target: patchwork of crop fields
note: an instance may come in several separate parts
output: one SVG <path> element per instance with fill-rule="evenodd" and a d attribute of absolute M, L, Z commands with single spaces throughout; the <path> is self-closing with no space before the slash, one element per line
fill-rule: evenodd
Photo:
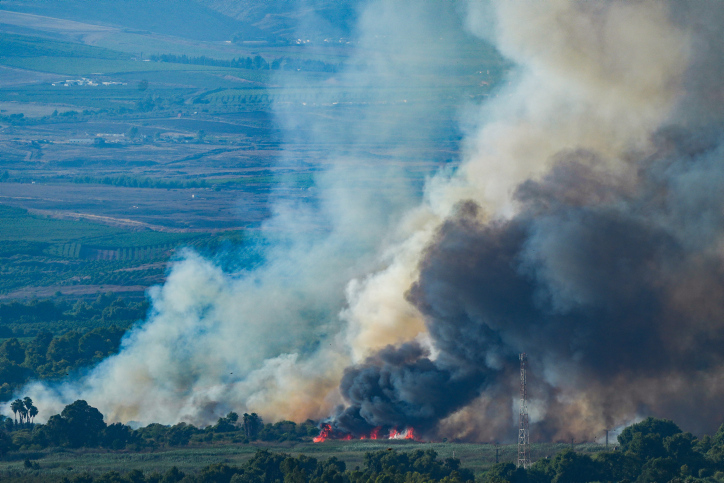
<path fill-rule="evenodd" d="M 227 241 L 237 243 L 243 241 L 243 233 L 236 231 L 218 233 L 135 231 L 81 220 L 75 221 L 52 218 L 30 214 L 26 210 L 0 205 L 0 270 L 0 298 L 23 287 L 34 285 L 53 286 L 62 294 L 68 288 L 76 285 L 103 286 L 131 286 L 137 289 L 162 281 L 165 273 L 165 262 L 169 260 L 177 249 L 186 246 L 202 250 L 206 247 Z"/>
<path fill-rule="evenodd" d="M 163 282 L 169 261 L 186 245 L 201 251 L 220 246 L 233 249 L 252 237 L 270 214 L 270 198 L 304 202 L 313 197 L 317 172 L 325 169 L 329 152 L 344 151 L 357 130 L 388 129 L 412 119 L 424 129 L 406 130 L 363 148 L 370 159 L 393 157 L 406 168 L 409 178 L 419 190 L 426 176 L 456 156 L 459 135 L 446 129 L 442 137 L 434 126 L 451 123 L 461 98 L 470 99 L 491 94 L 490 83 L 502 77 L 506 65 L 492 55 L 484 71 L 474 53 L 460 49 L 456 70 L 422 78 L 415 89 L 390 86 L 371 91 L 352 76 L 340 84 L 333 71 L 347 59 L 349 46 L 298 47 L 293 45 L 242 46 L 225 42 L 207 42 L 0 10 L 0 22 L 14 27 L 0 30 L 0 67 L 8 82 L 0 82 L 0 299 L 58 296 L 85 297 L 111 290 L 139 297 L 148 286 Z M 417 119 L 417 105 L 433 102 L 440 107 L 433 119 Z M 283 131 L 274 113 L 295 124 L 294 129 Z M 372 105 L 384 110 L 381 116 L 367 116 L 365 109 Z M 284 61 L 295 67 L 284 72 L 270 69 L 276 58 L 277 70 Z M 372 181 L 360 175 L 349 187 Z M 253 58 L 256 68 L 228 67 L 232 62 L 248 67 Z"/>

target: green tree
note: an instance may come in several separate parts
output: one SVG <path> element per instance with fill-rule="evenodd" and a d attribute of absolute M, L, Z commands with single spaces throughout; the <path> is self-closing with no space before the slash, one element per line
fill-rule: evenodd
<path fill-rule="evenodd" d="M 37 408 L 33 404 L 32 398 L 26 396 L 23 400 L 23 409 L 22 413 L 26 420 L 26 422 L 30 423 L 32 418 L 36 417 L 38 413 Z"/>
<path fill-rule="evenodd" d="M 102 414 L 83 400 L 78 400 L 73 403 L 65 407 L 60 416 L 67 422 L 67 437 L 68 445 L 72 447 L 80 447 L 85 446 L 92 447 L 97 446 L 106 427 Z"/>
<path fill-rule="evenodd" d="M 555 471 L 552 479 L 552 483 L 574 483 L 599 480 L 600 474 L 600 467 L 586 454 L 581 454 L 571 450 L 565 450 L 554 457 L 551 464 L 551 469 Z"/>
<path fill-rule="evenodd" d="M 239 468 L 232 467 L 226 464 L 220 463 L 216 463 L 203 468 L 197 473 L 195 481 L 199 483 L 227 483 L 231 480 L 233 476 L 242 472 Z"/>
<path fill-rule="evenodd" d="M 598 463 L 602 474 L 607 475 L 607 479 L 614 481 L 621 481 L 625 479 L 635 480 L 640 471 L 641 463 L 635 458 L 629 454 L 625 454 L 619 451 L 609 452 L 600 453 L 594 456 L 594 460 Z"/>
<path fill-rule="evenodd" d="M 68 444 L 69 429 L 67 420 L 59 415 L 52 415 L 44 426 L 37 429 L 37 437 L 38 441 L 47 441 L 47 443 L 57 446 Z"/>
<path fill-rule="evenodd" d="M 17 425 L 17 414 L 23 406 L 22 400 L 18 399 L 17 399 L 11 403 L 11 410 L 13 411 L 15 418 L 15 422 Z"/>
<path fill-rule="evenodd" d="M 191 437 L 197 430 L 194 426 L 183 422 L 181 422 L 168 429 L 167 436 L 167 441 L 170 446 L 184 446 L 188 444 Z"/>
<path fill-rule="evenodd" d="M 263 426 L 262 418 L 255 413 L 247 414 L 249 413 L 244 413 L 243 417 L 243 421 L 242 425 L 245 433 L 246 438 L 250 441 L 256 440 L 257 436 L 259 432 Z"/>
<path fill-rule="evenodd" d="M 667 455 L 676 461 L 680 465 L 686 465 L 690 471 L 698 473 L 699 469 L 705 465 L 705 461 L 703 455 L 695 450 L 697 439 L 692 434 L 688 433 L 678 433 L 664 439 L 663 444 Z"/>
<path fill-rule="evenodd" d="M 128 480 L 122 476 L 119 472 L 113 470 L 101 475 L 94 480 L 94 483 L 128 483 Z"/>
<path fill-rule="evenodd" d="M 134 435 L 131 428 L 121 423 L 114 423 L 107 426 L 103 432 L 101 440 L 101 446 L 109 448 L 116 449 L 116 450 L 125 448 L 127 444 L 134 440 Z"/>
<path fill-rule="evenodd" d="M 25 349 L 16 337 L 3 342 L 0 346 L 0 357 L 3 357 L 12 362 L 16 364 L 22 364 L 25 359 Z"/>
<path fill-rule="evenodd" d="M 654 483 L 669 482 L 674 478 L 678 476 L 681 465 L 671 458 L 655 458 L 646 462 L 642 468 L 641 473 L 636 481 L 642 483 Z"/>
<path fill-rule="evenodd" d="M 174 466 L 164 474 L 160 481 L 162 483 L 175 483 L 181 481 L 185 477 L 185 473 L 181 471 L 175 466 Z"/>
<path fill-rule="evenodd" d="M 506 462 L 504 463 L 498 463 L 490 467 L 486 473 L 483 480 L 484 483 L 500 483 L 504 482 L 513 483 L 528 483 L 527 472 L 522 468 L 517 467 L 513 462 Z"/>
<path fill-rule="evenodd" d="M 4 457 L 7 453 L 15 449 L 13 444 L 12 439 L 5 431 L 0 430 L 0 458 Z"/>
<path fill-rule="evenodd" d="M 649 417 L 647 419 L 624 429 L 618 436 L 618 441 L 623 452 L 628 451 L 630 445 L 633 441 L 636 434 L 640 434 L 643 436 L 656 434 L 661 441 L 665 438 L 682 432 L 680 428 L 673 422 L 669 420 Z"/>
<path fill-rule="evenodd" d="M 219 418 L 217 424 L 211 428 L 215 433 L 220 433 L 237 431 L 239 429 L 236 424 L 238 420 L 238 414 L 234 412 L 230 412 L 227 416 L 223 418 Z"/>

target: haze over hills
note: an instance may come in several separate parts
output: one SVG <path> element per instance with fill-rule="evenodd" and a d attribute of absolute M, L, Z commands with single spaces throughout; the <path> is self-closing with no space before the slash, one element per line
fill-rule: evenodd
<path fill-rule="evenodd" d="M 259 2 L 252 0 L 195 0 L 200 4 L 205 5 L 225 15 L 251 24 L 265 31 L 277 36 L 293 39 L 300 36 L 317 40 L 332 38 L 349 37 L 357 17 L 357 10 L 360 0 L 306 0 L 298 2 L 292 2 L 285 0 L 271 0 L 263 2 Z"/>
<path fill-rule="evenodd" d="M 117 0 L 12 0 L 1 3 L 0 8 L 22 12 L 95 24 L 115 26 L 204 41 L 225 41 L 234 38 L 252 41 L 290 41 L 302 36 L 319 40 L 329 37 L 337 38 L 349 36 L 351 26 L 354 21 L 356 1 L 345 0 L 340 2 L 330 1 L 291 2 L 283 0 L 266 1 L 196 0 Z"/>

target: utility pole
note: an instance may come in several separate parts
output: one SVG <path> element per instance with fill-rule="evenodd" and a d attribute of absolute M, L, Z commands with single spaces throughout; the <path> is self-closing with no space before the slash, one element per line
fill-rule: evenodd
<path fill-rule="evenodd" d="M 606 451 L 608 451 L 609 439 L 609 431 L 607 428 L 605 431 L 605 447 Z"/>
<path fill-rule="evenodd" d="M 519 354 L 520 362 L 520 401 L 519 424 L 518 451 L 518 461 L 517 466 L 525 469 L 529 468 L 531 464 L 530 455 L 529 426 L 529 419 L 527 403 L 527 390 L 526 381 L 527 357 L 525 353 Z"/>
<path fill-rule="evenodd" d="M 495 445 L 495 462 L 496 464 L 499 463 L 499 443 L 496 442 Z"/>

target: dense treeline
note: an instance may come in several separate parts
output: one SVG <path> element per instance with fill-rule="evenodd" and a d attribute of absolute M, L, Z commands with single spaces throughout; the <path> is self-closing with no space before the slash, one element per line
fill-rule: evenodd
<path fill-rule="evenodd" d="M 144 318 L 149 308 L 148 301 L 129 302 L 112 293 L 100 294 L 90 304 L 80 299 L 72 305 L 63 300 L 31 300 L 25 303 L 16 301 L 0 304 L 0 339 L 33 337 L 41 335 L 44 330 L 37 327 L 55 327 L 67 331 L 67 327 L 79 329 L 90 325 L 94 327 L 116 325 L 122 327 L 126 327 L 138 320 Z M 27 344 L 21 341 L 21 345 Z"/>
<path fill-rule="evenodd" d="M 253 57 L 241 57 L 229 60 L 216 59 L 203 56 L 196 57 L 184 55 L 164 54 L 150 56 L 151 61 L 174 63 L 215 66 L 220 67 L 249 69 L 252 70 L 281 70 L 296 71 L 319 72 L 337 72 L 338 65 L 326 63 L 320 60 L 302 59 L 286 57 L 277 58 L 269 62 L 259 55 Z"/>
<path fill-rule="evenodd" d="M 142 302 L 129 304 L 111 294 L 100 295 L 91 305 L 80 300 L 71 306 L 63 302 L 35 301 L 25 304 L 17 302 L 0 305 L 0 336 L 8 338 L 0 344 L 0 401 L 8 401 L 17 389 L 32 379 L 48 379 L 61 378 L 80 368 L 93 365 L 107 357 L 118 352 L 121 340 L 129 326 L 134 322 L 144 317 L 148 309 L 148 302 Z M 23 328 L 37 324 L 64 321 L 66 325 L 72 325 L 74 320 L 86 322 L 91 320 L 102 326 L 87 331 L 71 330 L 57 336 L 44 329 L 39 330 L 33 339 L 23 341 L 17 337 L 27 335 Z"/>
<path fill-rule="evenodd" d="M 127 329 L 111 325 L 107 327 L 99 327 L 84 333 L 77 331 L 71 331 L 56 338 L 49 331 L 42 331 L 32 340 L 24 343 L 15 338 L 4 341 L 0 347 L 0 400 L 5 401 L 9 400 L 17 389 L 32 379 L 50 379 L 61 378 L 80 368 L 96 364 L 105 358 L 118 352 L 121 340 Z"/>
<path fill-rule="evenodd" d="M 673 421 L 649 418 L 639 423 L 625 428 L 618 438 L 620 447 L 618 451 L 599 453 L 593 456 L 582 454 L 569 450 L 559 453 L 555 457 L 543 459 L 534 463 L 529 469 L 518 468 L 512 463 L 497 464 L 488 471 L 484 479 L 484 483 L 506 483 L 622 482 L 654 483 L 676 482 L 701 482 L 724 481 L 724 423 L 712 438 L 708 435 L 698 439 L 690 433 L 684 433 Z"/>
<path fill-rule="evenodd" d="M 176 189 L 203 188 L 208 187 L 206 180 L 190 180 L 182 181 L 157 179 L 146 177 L 137 177 L 125 176 L 111 176 L 97 177 L 87 176 L 77 177 L 73 179 L 73 183 L 103 184 L 122 187 L 145 188 Z"/>
<path fill-rule="evenodd" d="M 20 418 L 17 411 L 14 418 L 4 418 L 3 429 L 0 433 L 0 453 L 18 450 L 39 450 L 50 447 L 127 449 L 136 451 L 166 447 L 175 447 L 223 441 L 244 444 L 254 441 L 310 441 L 319 431 L 317 422 L 309 420 L 300 424 L 289 421 L 264 424 L 261 418 L 255 413 L 245 414 L 240 419 L 237 413 L 231 412 L 224 417 L 219 418 L 216 424 L 201 428 L 182 422 L 172 426 L 155 423 L 134 430 L 129 426 L 119 423 L 105 424 L 103 414 L 81 399 L 69 405 L 58 415 L 51 416 L 45 424 L 33 424 L 28 418 L 29 412 L 22 409 L 34 407 L 28 397 L 14 401 L 11 407 L 18 407 Z"/>
<path fill-rule="evenodd" d="M 145 475 L 136 469 L 123 475 L 113 471 L 95 478 L 88 475 L 78 475 L 69 482 L 164 482 L 173 481 L 196 482 L 330 482 L 348 483 L 377 482 L 414 482 L 439 481 L 451 483 L 473 481 L 474 477 L 471 471 L 460 466 L 460 460 L 453 458 L 438 460 L 434 450 L 407 452 L 386 450 L 365 453 L 363 469 L 347 470 L 345 463 L 333 457 L 324 461 L 302 455 L 297 457 L 262 450 L 241 467 L 215 464 L 202 468 L 198 473 L 186 475 L 174 468 L 165 474 L 152 473 Z M 163 446 L 180 446 L 188 444 L 192 436 L 202 436 L 195 441 L 204 442 L 216 440 L 216 436 L 237 433 L 247 442 L 246 436 L 282 440 L 287 437 L 316 434 L 317 426 L 311 421 L 298 425 L 289 421 L 264 425 L 256 414 L 245 414 L 242 420 L 233 412 L 218 420 L 217 424 L 201 429 L 182 423 L 169 427 L 155 423 L 135 431 L 122 423 L 106 424 L 101 413 L 84 401 L 80 400 L 69 405 L 58 415 L 51 416 L 47 423 L 31 426 L 14 423 L 10 418 L 6 422 L 6 431 L 0 432 L 0 453 L 5 453 L 19 449 L 34 450 L 50 447 L 127 449 L 138 450 Z M 30 469 L 40 469 L 40 464 L 27 460 L 25 466 Z"/>
<path fill-rule="evenodd" d="M 528 469 L 518 468 L 512 463 L 494 464 L 481 478 L 484 483 L 534 483 L 635 482 L 644 483 L 711 482 L 724 480 L 724 425 L 711 437 L 696 438 L 690 433 L 684 433 L 673 421 L 649 418 L 626 429 L 619 435 L 619 450 L 589 455 L 568 450 L 536 462 Z M 0 454 L 20 450 L 39 450 L 50 447 L 142 450 L 222 441 L 244 443 L 259 441 L 307 440 L 318 431 L 315 422 L 309 421 L 299 425 L 289 421 L 266 425 L 257 414 L 244 414 L 241 419 L 234 411 L 219 419 L 215 425 L 200 428 L 184 423 L 168 426 L 153 424 L 134 430 L 122 423 L 106 424 L 101 413 L 81 399 L 69 405 L 59 414 L 50 417 L 47 423 L 34 425 L 26 414 L 25 423 L 7 419 L 0 433 Z M 390 449 L 365 453 L 364 468 L 347 469 L 344 463 L 334 458 L 321 462 L 303 455 L 297 457 L 261 450 L 241 468 L 218 463 L 202 468 L 198 473 L 186 475 L 175 469 L 166 474 L 134 472 L 123 474 L 113 472 L 94 478 L 81 474 L 71 481 L 157 482 L 164 481 L 209 482 L 336 482 L 344 483 L 371 482 L 465 482 L 474 480 L 472 471 L 460 466 L 460 460 L 452 458 L 438 460 L 435 451 L 398 452 Z M 33 408 L 32 400 L 16 400 L 18 408 Z M 27 461 L 26 468 L 40 469 L 40 464 Z"/>

